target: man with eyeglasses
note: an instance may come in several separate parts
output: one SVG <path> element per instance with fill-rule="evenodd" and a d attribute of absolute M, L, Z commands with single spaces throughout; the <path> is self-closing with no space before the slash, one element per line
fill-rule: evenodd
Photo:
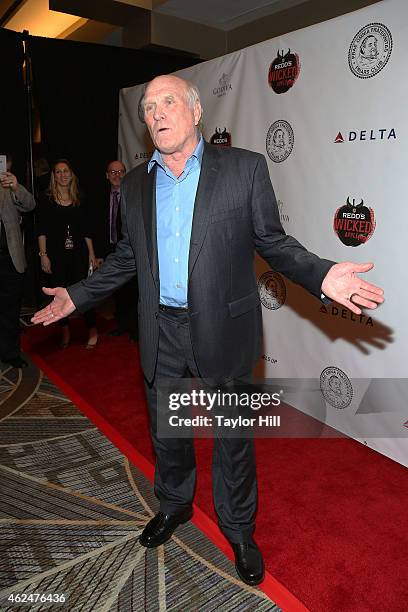
<path fill-rule="evenodd" d="M 103 248 L 103 254 L 104 258 L 115 251 L 117 243 L 122 239 L 120 207 L 120 185 L 122 180 L 126 173 L 126 168 L 122 161 L 117 160 L 113 160 L 108 163 L 106 171 L 106 177 L 110 184 L 109 199 L 109 210 L 108 225 L 109 229 L 108 238 Z M 116 328 L 111 331 L 109 335 L 119 336 L 127 332 L 131 341 L 136 342 L 138 337 L 137 326 L 137 310 L 138 290 L 136 277 L 134 278 L 116 291 L 114 295 Z M 103 259 L 98 260 L 101 264 Z"/>

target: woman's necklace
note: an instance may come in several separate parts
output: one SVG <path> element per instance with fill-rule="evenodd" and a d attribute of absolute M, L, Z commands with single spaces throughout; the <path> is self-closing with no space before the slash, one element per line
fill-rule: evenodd
<path fill-rule="evenodd" d="M 63 196 L 58 190 L 57 192 L 57 204 L 61 205 L 62 206 L 67 206 L 71 204 L 72 204 L 72 200 L 68 193 L 68 195 L 67 196 Z"/>

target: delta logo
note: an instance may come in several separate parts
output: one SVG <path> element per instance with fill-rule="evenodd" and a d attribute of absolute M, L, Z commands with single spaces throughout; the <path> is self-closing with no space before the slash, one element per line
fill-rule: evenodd
<path fill-rule="evenodd" d="M 364 205 L 363 198 L 357 205 L 354 198 L 351 203 L 349 196 L 345 204 L 337 209 L 334 216 L 333 228 L 342 243 L 347 246 L 357 247 L 367 242 L 373 234 L 376 226 L 375 218 L 373 209 Z"/>
<path fill-rule="evenodd" d="M 374 327 L 373 319 L 369 316 L 362 313 L 360 315 L 356 315 L 347 308 L 342 308 L 332 305 L 331 307 L 322 305 L 319 310 L 321 314 L 325 314 L 355 322 L 365 326 Z"/>
<path fill-rule="evenodd" d="M 289 49 L 287 53 L 281 52 L 278 51 L 277 56 L 270 65 L 268 73 L 268 83 L 275 93 L 279 94 L 287 92 L 294 84 L 299 76 L 301 64 L 300 63 L 299 55 L 293 52 Z"/>
<path fill-rule="evenodd" d="M 362 130 L 356 131 L 352 130 L 348 132 L 343 136 L 343 133 L 339 131 L 334 140 L 334 143 L 354 142 L 369 141 L 382 141 L 395 140 L 397 139 L 396 130 L 393 128 L 383 128 L 379 129 Z"/>

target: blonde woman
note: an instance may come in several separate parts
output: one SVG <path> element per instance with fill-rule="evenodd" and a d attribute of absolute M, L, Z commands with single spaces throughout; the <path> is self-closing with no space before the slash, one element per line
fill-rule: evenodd
<path fill-rule="evenodd" d="M 69 161 L 65 159 L 59 159 L 53 165 L 48 189 L 40 198 L 37 210 L 36 221 L 41 268 L 45 273 L 50 275 L 52 287 L 67 286 L 78 281 L 87 276 L 89 270 L 95 268 L 96 259 L 90 230 L 79 189 L 78 180 Z M 86 348 L 92 348 L 96 347 L 98 336 L 96 326 L 96 312 L 92 309 L 84 314 L 89 336 Z M 63 318 L 60 324 L 62 328 L 62 339 L 61 346 L 65 348 L 70 343 L 70 332 L 67 318 Z"/>

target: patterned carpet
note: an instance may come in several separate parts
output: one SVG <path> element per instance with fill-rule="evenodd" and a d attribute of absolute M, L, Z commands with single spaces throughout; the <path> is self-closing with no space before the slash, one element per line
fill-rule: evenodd
<path fill-rule="evenodd" d="M 199 612 L 222 612 L 279 611 L 278 607 L 260 590 L 243 585 L 237 578 L 232 563 L 191 523 L 180 526 L 170 543 L 150 551 L 139 545 L 138 537 L 145 524 L 157 512 L 157 503 L 150 483 L 110 442 L 31 362 L 23 372 L 3 367 L 0 373 L 0 610 L 54 610 L 105 612 Z"/>

